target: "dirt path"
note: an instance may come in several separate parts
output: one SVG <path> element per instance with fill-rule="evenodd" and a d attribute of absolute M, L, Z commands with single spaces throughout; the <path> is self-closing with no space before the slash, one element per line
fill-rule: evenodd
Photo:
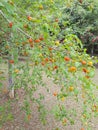
<path fill-rule="evenodd" d="M 11 110 L 13 114 L 14 117 L 12 121 L 8 121 L 5 123 L 3 125 L 0 130 L 80 130 L 82 127 L 82 125 L 78 119 L 79 118 L 76 118 L 75 125 L 70 126 L 72 125 L 63 126 L 61 122 L 57 121 L 56 122 L 52 115 L 53 114 L 48 114 L 47 118 L 47 124 L 44 126 L 41 122 L 39 118 L 38 107 L 36 104 L 32 104 L 32 113 L 31 118 L 29 122 L 25 121 L 24 116 L 25 118 L 25 116 L 24 112 L 21 111 L 21 107 L 23 103 L 23 100 L 24 92 L 22 89 L 16 92 L 19 94 L 19 98 L 20 100 L 13 99 L 13 102 L 11 106 Z M 51 80 L 44 77 L 44 79 L 50 89 L 49 94 L 44 87 L 39 87 L 40 89 L 35 93 L 35 97 L 39 96 L 38 95 L 38 93 L 43 93 L 41 94 L 45 95 L 45 99 L 44 99 L 43 103 L 48 110 L 52 110 L 51 109 L 56 103 L 57 102 L 55 97 L 52 95 L 54 91 L 59 91 L 59 86 L 54 85 Z M 71 106 L 79 107 L 79 109 L 76 110 L 80 112 L 80 106 L 71 100 L 70 102 L 68 101 L 65 101 L 64 104 L 69 108 L 69 107 L 71 103 Z M 5 104 L 7 100 L 8 102 L 8 97 L 4 96 L 5 95 L 0 95 L 0 105 Z M 96 120 L 94 119 L 92 123 L 93 129 L 91 130 L 98 130 L 98 120 Z M 96 75 L 95 73 L 94 83 L 95 81 L 98 86 L 98 69 L 96 69 Z M 5 82 L 4 85 L 5 87 L 7 84 L 7 82 Z M 9 112 L 7 110 L 7 116 Z M 65 103 L 66 102 L 66 105 Z M 58 129 L 59 128 L 61 129 Z"/>

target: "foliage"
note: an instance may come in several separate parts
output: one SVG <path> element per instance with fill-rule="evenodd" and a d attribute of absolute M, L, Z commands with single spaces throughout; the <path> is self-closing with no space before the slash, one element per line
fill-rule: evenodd
<path fill-rule="evenodd" d="M 67 6 L 64 9 L 63 14 L 61 19 L 62 19 L 61 25 L 62 25 L 64 29 L 62 31 L 63 35 L 65 30 L 65 29 L 69 28 L 70 25 L 70 30 L 79 37 L 82 41 L 85 47 L 86 46 L 89 52 L 89 50 L 90 50 L 93 44 L 97 44 L 98 40 L 97 41 L 98 31 L 98 19 L 97 14 L 98 16 L 98 10 L 97 1 L 95 0 L 96 1 L 88 0 L 89 1 L 84 0 L 80 0 L 80 1 L 77 0 L 73 2 L 67 2 Z M 65 22 L 65 21 L 67 21 L 67 27 Z"/>
<path fill-rule="evenodd" d="M 0 24 L 2 25 L 0 28 L 1 29 L 0 34 L 2 38 L 0 42 L 2 47 L 1 54 L 1 58 L 2 60 L 1 65 L 4 61 L 3 58 L 3 54 L 7 53 L 9 57 L 8 63 L 9 65 L 9 73 L 14 82 L 11 84 L 10 89 L 14 88 L 16 90 L 19 88 L 23 88 L 25 92 L 25 96 L 23 109 L 26 113 L 29 120 L 31 112 L 30 106 L 30 102 L 37 103 L 38 105 L 38 109 L 41 115 L 41 118 L 45 124 L 45 117 L 47 113 L 41 101 L 45 98 L 40 93 L 37 99 L 34 95 L 35 92 L 40 89 L 40 85 L 45 87 L 48 90 L 43 81 L 43 74 L 50 78 L 52 78 L 54 83 L 59 85 L 60 89 L 60 92 L 54 92 L 53 96 L 57 97 L 58 102 L 57 105 L 57 109 L 53 112 L 56 117 L 66 125 L 66 120 L 69 120 L 70 124 L 74 124 L 75 117 L 77 108 L 68 110 L 68 114 L 66 114 L 67 108 L 63 106 L 61 101 L 67 100 L 70 98 L 75 99 L 78 103 L 83 104 L 82 109 L 83 107 L 80 117 L 82 116 L 82 119 L 83 123 L 88 122 L 88 126 L 89 125 L 91 117 L 98 112 L 98 106 L 97 101 L 98 99 L 94 93 L 96 89 L 96 85 L 91 81 L 94 76 L 95 68 L 93 64 L 97 62 L 87 54 L 80 40 L 76 34 L 79 32 L 85 33 L 81 30 L 79 28 L 82 19 L 82 27 L 85 23 L 85 18 L 89 16 L 82 7 L 78 1 L 73 1 L 69 3 L 73 5 L 72 6 L 65 2 L 67 1 L 58 0 L 52 1 L 54 0 L 32 0 L 34 1 L 28 0 L 19 0 L 21 1 L 15 0 L 11 1 L 5 0 L 1 0 L 0 5 L 1 10 L 0 14 L 1 19 Z M 83 13 L 83 18 L 76 23 L 76 19 L 80 16 L 81 13 Z M 25 63 L 19 60 L 20 56 L 25 57 Z M 78 10 L 80 14 L 77 14 L 77 11 L 75 7 L 76 3 L 78 3 Z M 75 14 L 71 14 L 70 9 L 72 9 L 72 13 L 75 12 Z M 88 113 L 88 109 L 90 109 L 90 113 Z M 95 109 L 92 112 L 92 107 Z M 73 114 L 72 118 L 69 116 Z M 63 14 L 67 11 L 66 15 Z M 83 7 L 88 8 L 83 5 Z M 84 114 L 86 115 L 84 119 Z M 86 28 L 80 28 L 85 29 Z"/>

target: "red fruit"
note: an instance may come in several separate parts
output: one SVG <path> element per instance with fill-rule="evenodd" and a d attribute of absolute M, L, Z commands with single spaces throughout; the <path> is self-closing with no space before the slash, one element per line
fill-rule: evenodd
<path fill-rule="evenodd" d="M 83 68 L 83 72 L 88 73 L 89 71 L 85 68 Z"/>
<path fill-rule="evenodd" d="M 27 16 L 27 18 L 30 22 L 32 19 L 32 17 L 31 16 Z"/>
<path fill-rule="evenodd" d="M 57 67 L 59 66 L 54 66 L 53 68 L 54 70 L 59 68 Z"/>
<path fill-rule="evenodd" d="M 9 63 L 12 64 L 14 63 L 14 60 L 9 60 Z"/>
<path fill-rule="evenodd" d="M 35 42 L 35 43 L 39 43 L 40 41 L 40 39 L 36 39 Z"/>
<path fill-rule="evenodd" d="M 65 62 L 66 61 L 70 61 L 70 58 L 68 57 L 64 57 Z"/>
<path fill-rule="evenodd" d="M 32 43 L 33 42 L 32 38 L 29 38 L 29 43 Z"/>
<path fill-rule="evenodd" d="M 43 41 L 45 39 L 42 37 L 40 37 L 39 40 Z"/>
<path fill-rule="evenodd" d="M 11 27 L 12 29 L 13 24 L 11 21 L 9 24 L 10 29 Z"/>

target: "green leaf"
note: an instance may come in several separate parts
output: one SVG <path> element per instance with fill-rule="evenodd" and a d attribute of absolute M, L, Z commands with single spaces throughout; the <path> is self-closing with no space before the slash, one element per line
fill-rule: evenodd
<path fill-rule="evenodd" d="M 81 64 L 82 63 L 76 62 L 75 61 L 75 66 L 78 68 Z"/>
<path fill-rule="evenodd" d="M 94 71 L 91 71 L 89 74 L 90 77 L 94 77 L 95 73 Z"/>
<path fill-rule="evenodd" d="M 0 7 L 4 7 L 4 6 L 0 1 Z"/>

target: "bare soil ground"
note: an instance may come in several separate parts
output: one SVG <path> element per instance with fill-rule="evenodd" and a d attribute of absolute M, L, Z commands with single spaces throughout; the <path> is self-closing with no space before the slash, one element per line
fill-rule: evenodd
<path fill-rule="evenodd" d="M 43 125 L 40 120 L 38 110 L 38 106 L 36 104 L 32 104 L 31 102 L 32 110 L 32 112 L 30 121 L 29 122 L 25 120 L 25 114 L 22 110 L 21 112 L 21 107 L 23 103 L 23 98 L 25 93 L 24 92 L 22 89 L 18 89 L 20 90 L 17 90 L 16 94 L 18 94 L 19 101 L 15 98 L 16 99 L 12 99 L 11 107 L 9 111 L 7 107 L 5 118 L 7 117 L 10 112 L 12 113 L 13 117 L 13 119 L 9 121 L 4 122 L 0 129 L 1 130 L 81 130 L 82 126 L 81 122 L 76 117 L 75 123 L 76 124 L 72 125 L 63 126 L 61 122 L 57 121 L 53 118 L 52 114 L 48 114 L 46 118 L 47 122 L 46 125 Z M 52 81 L 44 76 L 44 80 L 49 88 L 50 89 L 49 93 L 47 92 L 45 88 L 40 86 L 38 91 L 35 93 L 35 97 L 38 97 L 38 93 L 42 93 L 45 97 L 44 101 L 43 99 L 43 104 L 45 105 L 46 109 L 51 110 L 51 109 L 56 103 L 57 102 L 56 97 L 53 96 L 53 92 L 55 91 L 59 91 L 59 86 L 55 85 Z M 78 104 L 71 99 L 71 100 L 66 101 L 66 99 L 63 103 L 67 106 L 68 110 L 70 106 L 78 107 L 77 108 L 77 112 L 81 111 L 81 106 L 78 106 L 81 104 Z M 0 106 L 1 106 L 6 103 L 9 99 L 7 95 L 5 93 L 7 92 L 3 91 L 5 92 L 0 93 Z M 91 122 L 91 124 L 93 128 L 92 130 L 98 130 L 98 118 L 96 119 L 94 118 Z M 93 79 L 96 84 L 98 85 L 98 68 L 96 68 L 96 73 L 94 79 Z M 8 84 L 7 80 L 6 82 L 3 82 L 3 87 L 7 88 L 6 87 Z M 0 66 L 0 68 L 3 68 L 5 66 Z M 7 66 L 5 67 L 6 71 L 7 71 Z"/>

